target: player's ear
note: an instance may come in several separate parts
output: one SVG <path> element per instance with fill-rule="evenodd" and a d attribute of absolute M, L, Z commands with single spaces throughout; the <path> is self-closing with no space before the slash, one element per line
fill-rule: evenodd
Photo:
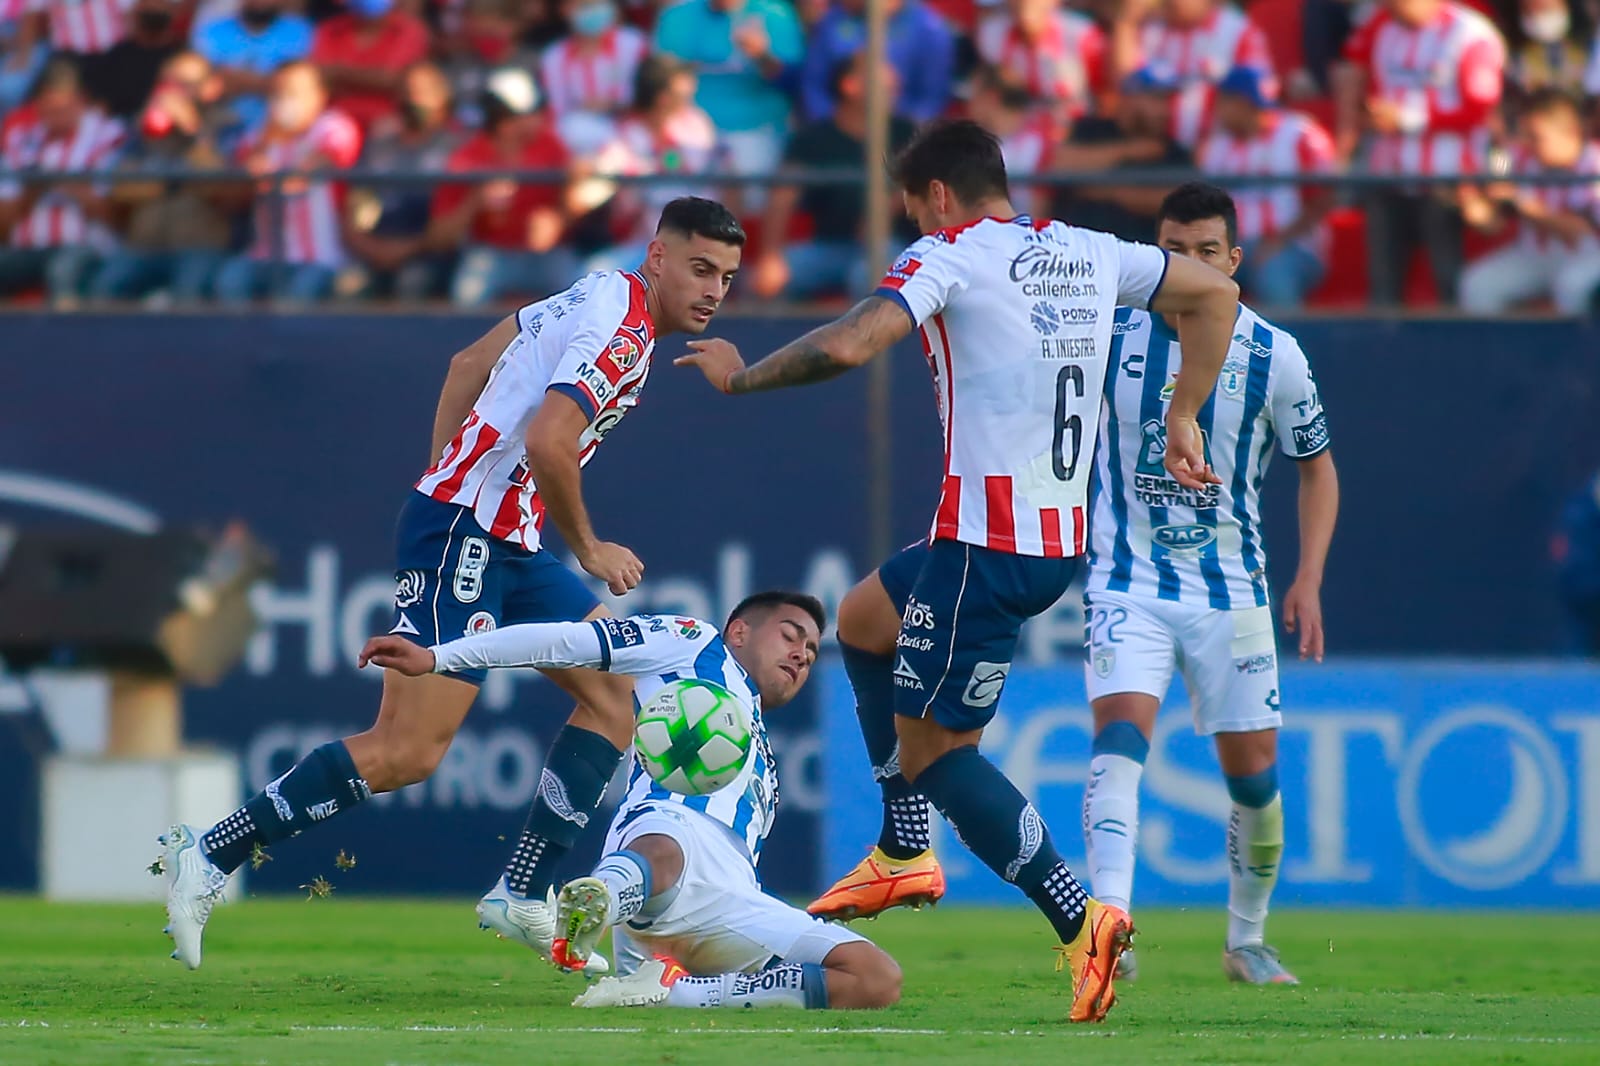
<path fill-rule="evenodd" d="M 1228 273 L 1231 276 L 1237 272 L 1242 262 L 1244 255 L 1242 247 L 1236 246 L 1230 250 L 1229 257 L 1230 269 Z"/>
<path fill-rule="evenodd" d="M 747 642 L 751 631 L 750 624 L 743 618 L 730 621 L 723 631 L 724 643 L 731 648 L 740 648 Z"/>

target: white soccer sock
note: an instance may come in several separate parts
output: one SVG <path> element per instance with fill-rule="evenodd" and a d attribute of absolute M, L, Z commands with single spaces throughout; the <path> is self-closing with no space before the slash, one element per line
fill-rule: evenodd
<path fill-rule="evenodd" d="M 1083 826 L 1091 890 L 1098 901 L 1126 909 L 1130 907 L 1137 837 L 1139 794 L 1143 763 L 1122 755 L 1098 754 L 1091 759 L 1090 774 L 1084 797 Z"/>
<path fill-rule="evenodd" d="M 638 914 L 649 896 L 649 877 L 645 860 L 635 852 L 623 850 L 604 855 L 591 875 L 604 883 L 609 890 L 610 902 L 607 918 L 608 927 L 629 920 Z"/>
<path fill-rule="evenodd" d="M 1229 917 L 1226 946 L 1230 950 L 1264 942 L 1264 929 L 1270 897 L 1277 881 L 1284 840 L 1281 795 L 1275 794 L 1264 807 L 1255 808 L 1233 803 L 1227 830 L 1227 852 L 1230 866 Z"/>
<path fill-rule="evenodd" d="M 735 973 L 703 977 L 681 976 L 670 986 L 666 1006 L 699 1008 L 716 1007 L 740 1008 L 785 1007 L 808 1009 L 822 1009 L 827 1007 L 825 976 L 820 965 L 791 963 L 771 967 L 753 974 Z"/>

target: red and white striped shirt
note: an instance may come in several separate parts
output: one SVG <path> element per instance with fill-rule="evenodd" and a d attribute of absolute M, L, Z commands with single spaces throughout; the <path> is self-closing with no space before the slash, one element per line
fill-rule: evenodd
<path fill-rule="evenodd" d="M 640 63 L 649 50 L 649 42 L 643 33 L 630 26 L 614 26 L 601 35 L 591 48 L 584 47 L 583 39 L 573 35 L 551 44 L 540 59 L 539 76 L 550 108 L 558 117 L 576 111 L 612 113 L 626 109 L 631 104 L 635 74 Z"/>
<path fill-rule="evenodd" d="M 29 11 L 46 12 L 52 48 L 57 51 L 95 54 L 107 51 L 126 36 L 126 15 L 135 0 L 30 0 Z"/>
<path fill-rule="evenodd" d="M 931 536 L 1026 556 L 1067 557 L 1085 552 L 1086 511 L 1098 416 L 1117 305 L 1146 306 L 1164 278 L 1168 255 L 1153 246 L 1130 244 L 1099 232 L 1021 216 L 1008 220 L 988 218 L 926 236 L 906 249 L 881 282 L 876 294 L 899 303 L 918 327 L 934 383 L 945 439 L 945 471 Z"/>
<path fill-rule="evenodd" d="M 1586 216 L 1596 225 L 1600 224 L 1600 183 L 1557 186 L 1525 186 L 1521 195 L 1537 198 L 1548 212 L 1568 212 Z M 1531 252 L 1566 254 L 1580 250 L 1592 253 L 1600 250 L 1600 236 L 1594 231 L 1587 233 L 1573 245 L 1554 235 L 1546 232 L 1526 221 L 1519 223 L 1518 241 L 1523 248 Z M 1514 175 L 1526 176 L 1563 172 L 1542 165 L 1527 147 L 1519 147 L 1513 155 L 1512 171 Z M 1568 173 L 1600 177 L 1600 144 L 1588 142 L 1577 163 Z"/>
<path fill-rule="evenodd" d="M 1238 212 L 1238 237 L 1246 242 L 1275 236 L 1292 226 L 1304 210 L 1306 187 L 1289 185 L 1254 186 L 1229 182 L 1225 178 L 1258 175 L 1323 174 L 1333 169 L 1335 153 L 1331 135 L 1313 119 L 1299 112 L 1270 110 L 1262 114 L 1262 126 L 1254 137 L 1239 138 L 1218 127 L 1205 142 L 1198 156 L 1199 167 L 1231 190 Z M 1321 228 L 1308 239 L 1319 250 L 1326 248 L 1326 228 Z"/>
<path fill-rule="evenodd" d="M 656 329 L 646 303 L 647 282 L 632 272 L 590 273 L 563 292 L 518 311 L 519 332 L 504 350 L 460 431 L 415 487 L 435 500 L 470 508 L 478 524 L 493 536 L 537 552 L 545 509 L 526 461 L 525 437 L 528 425 L 550 391 L 560 392 L 576 402 L 590 420 L 579 439 L 580 466 L 588 464 L 603 439 L 638 402 L 651 367 Z"/>
<path fill-rule="evenodd" d="M 343 184 L 319 181 L 308 184 L 303 190 L 284 194 L 282 212 L 282 257 L 286 262 L 337 267 L 344 263 L 341 217 L 344 194 Z M 262 155 L 270 172 L 351 167 L 359 157 L 362 139 L 359 126 L 346 114 L 332 109 L 323 112 L 302 134 L 292 141 L 265 140 L 266 126 L 252 135 L 240 147 L 241 158 Z M 262 192 L 257 198 L 255 213 L 255 241 L 250 254 L 257 259 L 271 259 L 274 254 L 273 207 L 270 196 Z"/>
<path fill-rule="evenodd" d="M 1018 177 L 1045 173 L 1051 169 L 1054 148 L 1060 142 L 1059 131 L 1051 115 L 1044 113 L 1029 115 L 1017 130 L 1001 139 L 1001 150 L 1007 173 Z"/>
<path fill-rule="evenodd" d="M 1237 8 L 1220 4 L 1206 21 L 1194 26 L 1177 26 L 1157 17 L 1143 27 L 1141 42 L 1143 64 L 1156 67 L 1176 78 L 1180 88 L 1173 101 L 1173 130 L 1175 139 L 1187 146 L 1197 145 L 1209 132 L 1215 99 L 1215 85 L 1237 66 L 1260 71 L 1269 98 L 1277 98 L 1277 85 L 1269 46 L 1264 32 Z"/>
<path fill-rule="evenodd" d="M 1400 109 L 1402 132 L 1376 136 L 1368 165 L 1376 173 L 1428 174 L 1473 173 L 1480 167 L 1490 142 L 1487 122 L 1501 100 L 1506 54 L 1504 41 L 1489 19 L 1461 4 L 1446 1 L 1433 21 L 1420 29 L 1407 26 L 1382 9 L 1355 32 L 1346 46 L 1345 57 L 1366 72 L 1368 97 L 1387 101 Z"/>
<path fill-rule="evenodd" d="M 1055 12 L 1043 34 L 1030 42 L 1012 16 L 997 14 L 984 19 L 979 26 L 974 44 L 982 59 L 1061 113 L 1062 118 L 1075 118 L 1092 110 L 1094 92 L 1104 89 L 1107 67 L 1107 44 L 1104 32 L 1087 16 L 1064 10 Z"/>
<path fill-rule="evenodd" d="M 46 173 L 109 170 L 125 138 L 122 123 L 95 109 L 87 109 L 69 137 L 51 137 L 28 108 L 14 113 L 3 126 L 3 141 L 0 145 L 0 167 L 11 170 L 35 170 Z M 88 220 L 76 200 L 51 189 L 38 198 L 29 214 L 14 225 L 9 238 L 12 246 L 22 248 L 43 248 L 83 246 L 106 250 L 115 245 L 115 237 L 105 225 Z M 0 182 L 0 199 L 19 199 L 23 193 L 23 185 L 16 181 Z"/>

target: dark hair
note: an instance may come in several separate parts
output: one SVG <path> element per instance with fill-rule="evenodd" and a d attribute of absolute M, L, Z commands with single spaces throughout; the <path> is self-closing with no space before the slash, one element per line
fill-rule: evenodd
<path fill-rule="evenodd" d="M 648 56 L 640 63 L 635 73 L 632 98 L 632 110 L 641 112 L 648 110 L 659 96 L 669 88 L 673 80 L 680 76 L 693 73 L 693 69 L 688 64 L 674 56 L 663 53 L 656 53 Z"/>
<path fill-rule="evenodd" d="M 1191 181 L 1176 188 L 1163 199 L 1156 217 L 1157 228 L 1167 220 L 1184 224 L 1215 218 L 1223 219 L 1230 249 L 1237 244 L 1237 211 L 1232 197 L 1220 187 L 1200 181 Z"/>
<path fill-rule="evenodd" d="M 893 179 L 911 195 L 924 196 L 934 180 L 941 181 L 962 203 L 970 205 L 989 197 L 1007 197 L 1009 193 L 1006 171 L 998 138 L 977 123 L 967 119 L 940 119 L 923 126 L 897 155 L 892 166 Z"/>
<path fill-rule="evenodd" d="M 827 621 L 824 607 L 816 597 L 803 593 L 781 590 L 768 590 L 747 596 L 731 611 L 727 623 L 754 615 L 762 615 L 779 606 L 793 606 L 805 611 L 816 623 L 820 634 L 826 627 Z"/>
<path fill-rule="evenodd" d="M 718 201 L 693 196 L 675 198 L 663 207 L 656 230 L 658 234 L 666 231 L 685 237 L 698 236 L 721 243 L 741 247 L 745 245 L 747 237 L 739 221 L 727 207 Z"/>
<path fill-rule="evenodd" d="M 1529 95 L 1518 111 L 1521 116 L 1541 115 L 1552 116 L 1558 113 L 1566 113 L 1575 121 L 1581 122 L 1583 113 L 1582 105 L 1573 95 L 1564 89 L 1548 87 L 1536 91 Z"/>
<path fill-rule="evenodd" d="M 82 94 L 86 92 L 82 68 L 78 60 L 70 54 L 52 56 L 40 70 L 29 89 L 29 99 L 34 100 L 47 91 L 60 90 L 71 90 Z"/>
<path fill-rule="evenodd" d="M 837 60 L 831 68 L 828 85 L 831 100 L 836 103 L 842 101 L 844 97 L 843 85 L 845 81 L 854 71 L 864 49 L 859 49 Z"/>
<path fill-rule="evenodd" d="M 986 64 L 978 67 L 974 73 L 974 81 L 978 88 L 993 91 L 1002 107 L 1009 111 L 1027 111 L 1037 103 L 1035 96 L 1023 85 L 1010 78 L 998 67 Z"/>

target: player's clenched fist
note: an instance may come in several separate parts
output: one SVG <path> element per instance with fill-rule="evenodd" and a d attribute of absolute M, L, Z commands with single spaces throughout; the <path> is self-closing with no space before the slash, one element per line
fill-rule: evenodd
<path fill-rule="evenodd" d="M 644 565 L 631 550 L 619 544 L 608 542 L 598 542 L 592 547 L 578 556 L 579 563 L 587 573 L 605 582 L 612 594 L 620 596 L 637 586 L 642 578 Z"/>
<path fill-rule="evenodd" d="M 435 657 L 433 652 L 399 636 L 386 635 L 370 638 L 362 650 L 358 660 L 358 666 L 364 668 L 370 664 L 387 669 L 392 669 L 407 676 L 419 676 L 433 672 L 435 665 Z"/>
<path fill-rule="evenodd" d="M 1220 480 L 1205 460 L 1203 433 L 1194 417 L 1178 416 L 1168 418 L 1164 464 L 1169 473 L 1185 487 L 1201 491 L 1208 484 L 1220 484 Z"/>

